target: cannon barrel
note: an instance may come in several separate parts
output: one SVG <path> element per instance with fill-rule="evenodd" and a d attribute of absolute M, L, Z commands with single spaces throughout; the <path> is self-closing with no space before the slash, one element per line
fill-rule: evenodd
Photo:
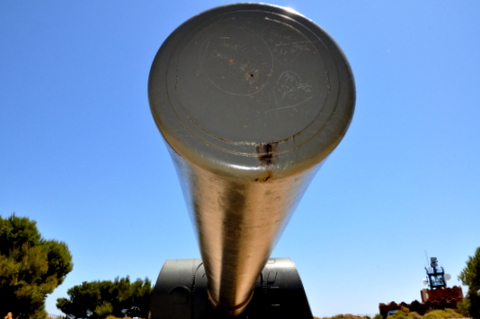
<path fill-rule="evenodd" d="M 261 4 L 235 4 L 212 9 L 190 19 L 174 31 L 162 45 L 153 62 L 148 83 L 149 100 L 153 117 L 166 142 L 177 171 L 187 205 L 195 226 L 207 280 L 209 298 L 214 305 L 238 314 L 248 304 L 256 281 L 269 257 L 275 243 L 294 209 L 319 166 L 342 139 L 352 119 L 355 96 L 354 81 L 349 65 L 342 52 L 328 34 L 310 20 L 295 12 L 279 7 Z"/>

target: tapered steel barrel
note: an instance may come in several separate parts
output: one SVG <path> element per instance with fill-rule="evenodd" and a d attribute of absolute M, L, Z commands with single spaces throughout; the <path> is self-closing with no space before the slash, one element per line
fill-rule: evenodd
<path fill-rule="evenodd" d="M 318 26 L 302 15 L 279 7 L 261 4 L 234 4 L 213 9 L 190 19 L 173 32 L 162 45 L 153 62 L 149 80 L 149 99 L 154 119 L 168 145 L 177 170 L 187 204 L 196 226 L 200 249 L 208 281 L 209 297 L 215 305 L 229 309 L 233 312 L 241 310 L 250 300 L 254 285 L 270 254 L 275 242 L 320 164 L 337 145 L 344 135 L 352 118 L 355 94 L 353 77 L 347 61 L 336 43 Z"/>

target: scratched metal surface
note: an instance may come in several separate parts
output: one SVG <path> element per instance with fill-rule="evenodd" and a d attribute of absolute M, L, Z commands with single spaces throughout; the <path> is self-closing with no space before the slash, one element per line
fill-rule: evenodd
<path fill-rule="evenodd" d="M 201 253 L 208 279 L 209 293 L 213 302 L 223 306 L 241 309 L 249 299 L 255 282 L 268 257 L 277 238 L 320 164 L 341 140 L 347 129 L 353 114 L 355 94 L 353 77 L 344 55 L 332 39 L 314 23 L 301 15 L 275 6 L 255 4 L 240 4 L 216 8 L 194 17 L 179 27 L 163 44 L 153 62 L 149 82 L 149 96 L 152 113 L 156 123 L 168 144 L 177 169 L 187 204 L 196 225 Z"/>

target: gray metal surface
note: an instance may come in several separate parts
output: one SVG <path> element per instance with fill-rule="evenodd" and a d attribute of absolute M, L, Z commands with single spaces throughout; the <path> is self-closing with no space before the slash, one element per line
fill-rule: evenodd
<path fill-rule="evenodd" d="M 355 94 L 353 78 L 347 61 L 339 48 L 327 34 L 311 21 L 297 13 L 278 7 L 260 4 L 236 4 L 212 9 L 189 20 L 172 33 L 159 50 L 152 66 L 149 81 L 149 98 L 153 116 L 158 127 L 167 142 L 178 173 L 189 211 L 196 226 L 198 239 L 207 277 L 210 299 L 215 305 L 241 312 L 251 297 L 254 285 L 268 258 L 275 242 L 320 164 L 337 145 L 345 134 L 353 114 Z"/>
<path fill-rule="evenodd" d="M 224 318 L 229 316 L 223 309 L 215 309 L 208 300 L 207 285 L 204 266 L 201 259 L 184 259 L 180 260 L 167 260 L 163 266 L 152 293 L 150 319 L 201 319 Z M 294 263 L 289 258 L 270 258 L 255 282 L 253 298 L 239 318 L 258 319 L 272 318 L 279 319 L 311 319 L 312 316 L 301 280 Z"/>

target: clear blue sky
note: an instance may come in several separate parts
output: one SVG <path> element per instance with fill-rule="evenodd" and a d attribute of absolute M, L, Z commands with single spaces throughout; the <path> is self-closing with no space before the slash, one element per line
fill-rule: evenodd
<path fill-rule="evenodd" d="M 315 316 L 330 316 L 340 313 L 373 314 L 378 312 L 378 302 L 419 300 L 426 261 L 425 250 L 439 261 L 452 276 L 449 286 L 458 284 L 457 278 L 467 259 L 480 244 L 480 29 L 478 1 L 339 1 L 289 0 L 270 3 L 293 8 L 316 22 L 334 37 L 348 57 L 356 79 L 357 93 L 356 113 L 347 135 L 318 173 L 271 255 L 278 257 L 291 257 L 298 266 Z M 57 297 L 66 297 L 67 289 L 84 281 L 112 280 L 117 276 L 155 280 L 165 259 L 199 257 L 198 248 L 174 169 L 163 141 L 151 117 L 146 90 L 150 65 L 160 45 L 177 26 L 199 12 L 228 2 L 219 1 L 12 1 L 0 1 L 0 216 L 5 217 L 13 213 L 35 219 L 44 238 L 65 241 L 73 254 L 74 269 L 47 300 L 47 311 L 60 315 L 55 306 Z"/>

